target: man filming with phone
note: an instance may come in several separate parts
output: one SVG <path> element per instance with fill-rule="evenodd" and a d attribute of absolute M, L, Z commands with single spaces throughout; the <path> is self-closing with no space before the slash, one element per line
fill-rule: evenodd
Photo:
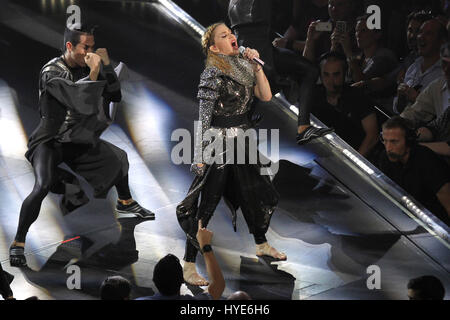
<path fill-rule="evenodd" d="M 315 21 L 310 24 L 308 30 L 305 45 L 303 52 L 303 56 L 313 62 L 317 62 L 318 58 L 325 53 L 331 51 L 332 47 L 332 42 L 331 35 L 333 34 L 342 36 L 347 35 L 349 40 L 348 41 L 352 49 L 356 49 L 356 41 L 354 36 L 355 22 L 355 17 L 357 16 L 356 7 L 357 1 L 353 0 L 328 0 L 328 11 L 330 19 L 327 21 Z M 339 50 L 342 52 L 342 48 L 335 48 Z"/>

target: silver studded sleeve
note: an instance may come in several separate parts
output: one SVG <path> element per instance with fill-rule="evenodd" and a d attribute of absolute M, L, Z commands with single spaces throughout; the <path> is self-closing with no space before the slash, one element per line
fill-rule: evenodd
<path fill-rule="evenodd" d="M 202 175 L 205 170 L 205 166 L 200 168 L 195 164 L 204 163 L 202 157 L 203 151 L 208 144 L 208 141 L 203 141 L 204 134 L 211 126 L 211 122 L 215 105 L 218 99 L 222 82 L 220 75 L 220 71 L 215 67 L 207 67 L 202 73 L 200 78 L 199 89 L 197 97 L 199 100 L 199 121 L 197 124 L 195 135 L 194 160 L 190 170 L 198 175 Z"/>

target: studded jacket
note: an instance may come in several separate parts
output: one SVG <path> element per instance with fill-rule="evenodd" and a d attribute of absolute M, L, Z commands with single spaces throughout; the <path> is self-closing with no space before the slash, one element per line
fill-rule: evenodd
<path fill-rule="evenodd" d="M 199 89 L 197 97 L 199 100 L 199 121 L 196 129 L 194 159 L 194 164 L 191 169 L 197 174 L 202 174 L 204 170 L 200 169 L 195 165 L 198 163 L 206 163 L 203 157 L 205 149 L 210 142 L 204 138 L 206 133 L 209 129 L 214 128 L 213 124 L 215 117 L 230 117 L 239 115 L 243 115 L 249 112 L 254 95 L 255 76 L 251 65 L 248 61 L 236 56 L 220 56 L 230 64 L 231 68 L 227 73 L 214 66 L 208 65 L 203 72 L 200 77 Z M 222 127 L 222 134 L 225 135 L 225 129 Z M 238 127 L 245 127 L 244 124 Z"/>

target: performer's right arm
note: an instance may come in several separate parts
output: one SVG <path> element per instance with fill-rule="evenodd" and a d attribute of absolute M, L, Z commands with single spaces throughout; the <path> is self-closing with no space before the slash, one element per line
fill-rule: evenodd
<path fill-rule="evenodd" d="M 205 169 L 203 158 L 203 152 L 208 144 L 208 141 L 203 141 L 204 134 L 211 126 L 214 107 L 219 96 L 219 92 L 222 81 L 219 75 L 218 69 L 214 68 L 207 68 L 201 75 L 198 94 L 199 101 L 199 122 L 196 131 L 194 153 L 194 162 L 190 169 L 197 175 L 202 175 Z"/>

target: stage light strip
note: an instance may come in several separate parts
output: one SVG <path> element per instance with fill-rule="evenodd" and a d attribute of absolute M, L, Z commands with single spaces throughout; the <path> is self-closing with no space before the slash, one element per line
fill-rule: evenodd
<path fill-rule="evenodd" d="M 159 0 L 158 2 L 168 10 L 172 15 L 176 17 L 188 26 L 197 33 L 201 37 L 205 31 L 206 29 L 199 23 L 189 15 L 182 9 L 172 1 L 168 0 Z"/>
<path fill-rule="evenodd" d="M 346 148 L 341 148 L 341 152 L 345 155 L 354 163 L 365 172 L 370 175 L 371 175 L 375 172 L 361 160 L 360 157 L 353 152 Z M 289 103 L 281 93 L 277 93 L 276 92 L 275 97 L 276 98 L 284 104 L 284 105 L 289 106 L 289 110 L 293 111 L 297 117 L 299 113 L 299 109 L 296 106 Z M 311 125 L 312 125 L 316 127 L 320 127 L 320 125 L 313 120 L 310 120 Z M 328 133 L 325 137 L 329 140 L 333 140 L 333 135 Z"/>

